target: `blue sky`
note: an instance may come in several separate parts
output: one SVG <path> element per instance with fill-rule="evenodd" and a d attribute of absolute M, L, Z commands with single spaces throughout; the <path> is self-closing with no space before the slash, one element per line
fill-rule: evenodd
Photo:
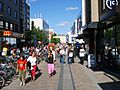
<path fill-rule="evenodd" d="M 65 34 L 70 31 L 70 30 L 72 26 L 74 21 L 80 13 L 81 9 L 81 0 L 29 0 L 31 8 L 30 12 L 31 18 L 35 18 L 35 16 L 42 16 L 43 19 L 46 19 L 44 20 L 49 22 L 48 23 L 50 26 L 50 28 L 53 28 L 56 33 L 61 34 Z"/>

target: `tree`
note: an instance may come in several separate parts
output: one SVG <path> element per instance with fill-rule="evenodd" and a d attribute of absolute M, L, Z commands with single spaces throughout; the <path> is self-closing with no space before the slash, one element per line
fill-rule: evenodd
<path fill-rule="evenodd" d="M 51 43 L 56 43 L 54 44 L 60 43 L 60 38 L 53 38 L 54 36 L 53 34 L 51 38 Z"/>
<path fill-rule="evenodd" d="M 48 41 L 47 38 L 47 34 L 45 30 L 41 30 L 38 28 L 34 27 L 32 30 L 25 32 L 25 36 L 26 40 L 31 41 L 31 43 L 34 43 L 34 39 L 36 36 L 36 41 L 39 41 L 44 42 Z"/>

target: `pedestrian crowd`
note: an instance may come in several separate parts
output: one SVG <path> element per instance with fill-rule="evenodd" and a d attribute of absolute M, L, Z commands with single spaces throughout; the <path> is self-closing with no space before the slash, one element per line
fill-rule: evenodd
<path fill-rule="evenodd" d="M 38 68 L 37 66 L 39 63 L 40 62 L 39 59 L 42 58 L 41 55 L 42 55 L 41 52 L 44 52 L 43 57 L 46 57 L 45 60 L 46 58 L 45 62 L 47 63 L 48 73 L 48 74 L 50 78 L 55 75 L 56 72 L 55 65 L 57 55 L 58 55 L 60 64 L 66 64 L 64 63 L 70 64 L 74 63 L 74 56 L 75 58 L 78 54 L 74 46 L 74 45 L 61 44 L 57 44 L 53 46 L 45 45 L 40 45 L 40 48 L 39 46 L 35 48 L 34 46 L 28 48 L 27 46 L 22 48 L 22 50 L 18 48 L 13 48 L 11 49 L 10 53 L 14 58 L 19 52 L 19 57 L 16 61 L 17 64 L 16 69 L 16 73 L 18 73 L 20 82 L 20 86 L 27 84 L 25 83 L 26 77 L 26 72 L 28 71 L 31 76 L 31 81 L 35 81 L 36 79 L 36 72 Z M 6 49 L 5 47 L 2 53 L 3 56 L 7 56 Z M 80 56 L 81 60 L 82 64 L 83 63 L 83 59 L 82 57 L 84 57 L 83 55 L 81 58 Z"/>

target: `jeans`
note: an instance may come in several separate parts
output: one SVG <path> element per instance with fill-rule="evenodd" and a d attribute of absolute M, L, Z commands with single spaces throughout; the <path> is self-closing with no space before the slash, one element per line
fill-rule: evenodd
<path fill-rule="evenodd" d="M 60 63 L 63 64 L 64 64 L 64 55 L 60 55 Z"/>
<path fill-rule="evenodd" d="M 72 62 L 73 57 L 72 59 L 72 57 L 68 57 L 68 64 L 71 64 Z"/>

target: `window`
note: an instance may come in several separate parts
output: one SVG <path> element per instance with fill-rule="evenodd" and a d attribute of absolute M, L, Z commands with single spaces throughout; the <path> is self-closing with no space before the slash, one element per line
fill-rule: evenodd
<path fill-rule="evenodd" d="M 8 29 L 9 26 L 7 21 L 5 24 L 5 29 Z"/>
<path fill-rule="evenodd" d="M 17 11 L 14 11 L 14 17 L 17 18 Z"/>
<path fill-rule="evenodd" d="M 13 24 L 10 24 L 10 30 L 13 30 Z"/>
<path fill-rule="evenodd" d="M 3 28 L 3 21 L 0 21 L 0 28 Z"/>
<path fill-rule="evenodd" d="M 8 15 L 11 15 L 11 8 L 9 7 L 8 6 L 7 11 Z"/>
<path fill-rule="evenodd" d="M 17 6 L 17 0 L 14 0 L 14 2 Z"/>
<path fill-rule="evenodd" d="M 3 12 L 3 4 L 4 3 L 0 2 L 0 12 Z"/>

